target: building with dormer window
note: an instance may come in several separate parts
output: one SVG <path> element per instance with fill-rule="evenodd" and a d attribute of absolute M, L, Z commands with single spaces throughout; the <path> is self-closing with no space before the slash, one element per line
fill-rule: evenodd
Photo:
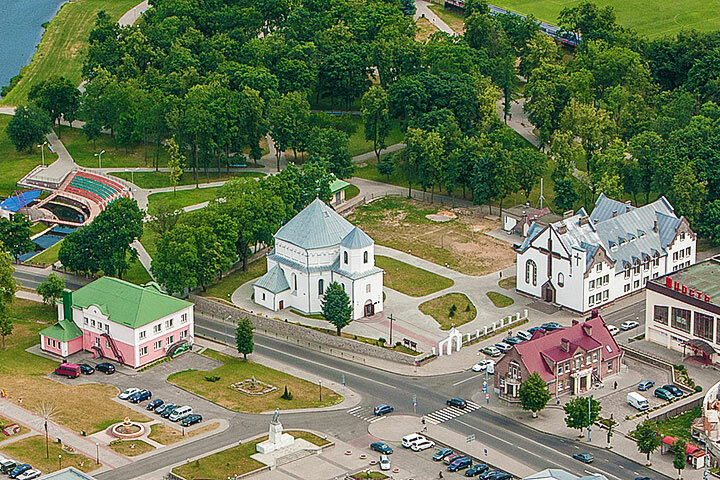
<path fill-rule="evenodd" d="M 672 206 L 665 197 L 642 207 L 637 207 L 611 199 L 601 193 L 590 215 L 582 208 L 575 214 L 566 215 L 564 219 L 545 226 L 533 223 L 524 242 L 514 247 L 517 253 L 517 290 L 579 312 L 586 312 L 644 288 L 649 281 L 695 263 L 696 249 L 696 235 L 685 218 L 676 216 Z"/>
<path fill-rule="evenodd" d="M 322 299 L 325 291 L 332 282 L 338 282 L 348 294 L 353 310 L 353 319 L 371 316 L 383 310 L 383 270 L 375 266 L 374 241 L 360 229 L 354 226 L 319 199 L 316 199 L 276 232 L 274 249 L 267 255 L 267 273 L 254 283 L 254 302 L 275 312 L 290 307 L 306 314 L 316 314 L 322 312 Z"/>

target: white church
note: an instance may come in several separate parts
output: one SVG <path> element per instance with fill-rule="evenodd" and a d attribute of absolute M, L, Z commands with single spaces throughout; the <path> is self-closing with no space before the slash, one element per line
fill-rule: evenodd
<path fill-rule="evenodd" d="M 563 220 L 544 226 L 537 223 L 532 224 L 523 243 L 514 247 L 517 253 L 517 290 L 579 312 L 586 312 L 644 288 L 649 280 L 694 264 L 696 256 L 696 235 L 685 218 L 676 216 L 673 207 L 665 197 L 642 207 L 637 207 L 611 199 L 601 193 L 590 215 L 582 208 L 576 213 L 568 212 Z"/>
<path fill-rule="evenodd" d="M 322 311 L 322 298 L 327 287 L 333 282 L 339 283 L 348 294 L 353 310 L 353 319 L 371 316 L 383 310 L 383 270 L 375 266 L 374 255 L 374 241 L 359 228 L 355 227 L 321 200 L 316 199 L 275 233 L 275 247 L 267 256 L 267 272 L 254 283 L 254 301 L 260 305 L 274 311 L 290 307 L 307 314 L 316 314 Z"/>

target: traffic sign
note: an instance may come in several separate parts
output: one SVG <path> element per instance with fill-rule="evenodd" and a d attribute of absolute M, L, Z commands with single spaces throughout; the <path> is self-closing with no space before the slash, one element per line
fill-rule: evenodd
<path fill-rule="evenodd" d="M 467 443 L 471 443 L 471 442 L 475 441 L 476 437 L 475 434 L 471 434 L 467 436 L 466 441 Z"/>

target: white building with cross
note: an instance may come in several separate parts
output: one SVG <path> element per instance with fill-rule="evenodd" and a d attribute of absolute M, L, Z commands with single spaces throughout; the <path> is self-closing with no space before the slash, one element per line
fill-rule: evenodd
<path fill-rule="evenodd" d="M 601 193 L 590 215 L 582 207 L 575 215 L 566 215 L 563 220 L 544 226 L 533 224 L 522 244 L 515 246 L 517 254 L 517 290 L 579 312 L 586 312 L 644 288 L 648 281 L 695 263 L 696 251 L 696 236 L 685 217 L 676 217 L 673 207 L 665 197 L 642 207 L 637 207 L 611 199 Z"/>

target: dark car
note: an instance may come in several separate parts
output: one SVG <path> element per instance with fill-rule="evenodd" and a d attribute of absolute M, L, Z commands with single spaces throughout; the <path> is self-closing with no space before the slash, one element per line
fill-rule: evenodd
<path fill-rule="evenodd" d="M 164 417 L 167 418 L 174 409 L 178 407 L 178 405 L 173 403 L 165 403 L 160 407 L 155 410 L 155 413 Z"/>
<path fill-rule="evenodd" d="M 21 464 L 17 466 L 9 473 L 9 478 L 15 478 L 26 471 L 31 469 L 33 467 L 29 464 Z"/>
<path fill-rule="evenodd" d="M 511 345 L 515 345 L 523 342 L 523 340 L 517 337 L 513 336 L 510 336 L 503 339 L 503 342 Z"/>
<path fill-rule="evenodd" d="M 653 395 L 664 400 L 668 400 L 669 401 L 674 399 L 675 398 L 673 394 L 669 391 L 663 388 L 656 388 Z"/>
<path fill-rule="evenodd" d="M 493 470 L 481 476 L 482 480 L 509 480 L 513 477 L 511 475 L 505 472 L 498 470 Z"/>
<path fill-rule="evenodd" d="M 467 477 L 471 477 L 483 474 L 485 472 L 489 469 L 489 466 L 485 464 L 479 463 L 481 464 L 477 464 L 473 465 L 465 471 L 465 476 Z"/>
<path fill-rule="evenodd" d="M 683 393 L 677 386 L 670 384 L 666 385 L 665 384 L 662 388 L 668 391 L 677 397 L 683 397 Z"/>
<path fill-rule="evenodd" d="M 115 366 L 108 362 L 102 362 L 104 363 L 97 364 L 95 368 L 97 371 L 102 372 L 106 374 L 110 374 L 115 373 L 116 369 Z"/>
<path fill-rule="evenodd" d="M 642 381 L 638 386 L 638 390 L 642 391 L 646 391 L 653 387 L 654 385 L 654 381 Z"/>
<path fill-rule="evenodd" d="M 545 332 L 545 330 L 541 327 L 533 327 L 526 330 L 532 335 L 537 331 Z"/>
<path fill-rule="evenodd" d="M 164 404 L 163 400 L 159 399 L 155 399 L 148 403 L 146 407 L 146 409 L 150 411 L 154 411 L 159 408 Z"/>
<path fill-rule="evenodd" d="M 558 330 L 563 328 L 561 325 L 556 322 L 549 322 L 541 325 L 542 330 L 551 331 Z"/>
<path fill-rule="evenodd" d="M 649 477 L 641 476 L 637 476 L 639 477 L 635 477 L 634 480 L 653 480 Z"/>
<path fill-rule="evenodd" d="M 379 452 L 383 454 L 392 454 L 393 450 L 390 446 L 385 443 L 381 442 L 374 442 L 370 444 L 371 451 L 372 450 Z"/>
<path fill-rule="evenodd" d="M 0 473 L 7 474 L 9 473 L 20 464 L 16 462 L 11 460 L 5 460 L 1 462 L 0 463 Z"/>
<path fill-rule="evenodd" d="M 446 401 L 446 405 L 454 407 L 463 409 L 467 407 L 467 403 L 464 399 L 458 398 L 451 398 Z"/>
<path fill-rule="evenodd" d="M 142 401 L 150 399 L 152 397 L 152 393 L 149 390 L 145 389 L 135 393 L 131 395 L 128 399 L 131 403 L 138 403 Z"/>
<path fill-rule="evenodd" d="M 95 370 L 92 366 L 88 364 L 83 363 L 79 365 L 81 373 L 85 375 L 89 375 L 94 374 Z"/>
<path fill-rule="evenodd" d="M 393 411 L 393 407 L 389 405 L 385 404 L 380 404 L 374 408 L 374 415 L 378 416 L 390 413 Z"/>
<path fill-rule="evenodd" d="M 594 459 L 593 455 L 589 453 L 584 452 L 582 453 L 576 453 L 572 454 L 573 458 L 587 464 L 592 463 Z"/>
<path fill-rule="evenodd" d="M 464 456 L 455 460 L 448 466 L 448 470 L 452 472 L 461 470 L 470 467 L 472 463 L 472 458 Z"/>
<path fill-rule="evenodd" d="M 181 422 L 181 426 L 186 427 L 193 425 L 202 421 L 202 416 L 198 414 L 193 414 L 186 416 Z"/>
<path fill-rule="evenodd" d="M 432 457 L 434 461 L 440 461 L 444 459 L 446 457 L 452 454 L 453 452 L 451 449 L 447 448 L 443 448 L 439 450 Z"/>

